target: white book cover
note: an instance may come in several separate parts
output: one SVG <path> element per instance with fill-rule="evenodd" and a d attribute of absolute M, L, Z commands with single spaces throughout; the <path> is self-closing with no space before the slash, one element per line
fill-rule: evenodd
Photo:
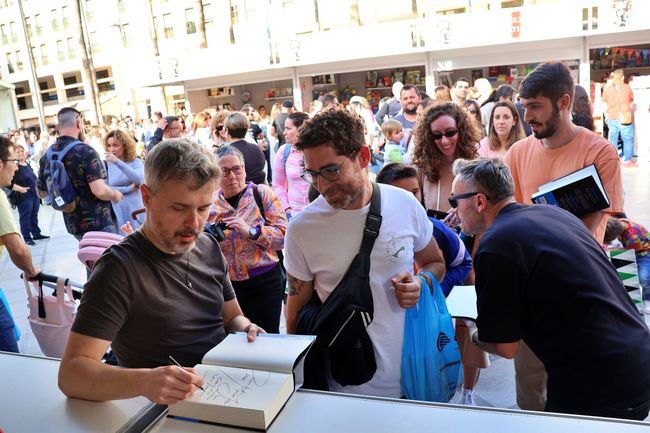
<path fill-rule="evenodd" d="M 446 299 L 448 310 L 451 316 L 454 317 L 466 319 L 476 320 L 478 314 L 477 311 L 477 300 L 475 286 L 471 285 L 472 286 L 454 286 L 450 293 Z"/>

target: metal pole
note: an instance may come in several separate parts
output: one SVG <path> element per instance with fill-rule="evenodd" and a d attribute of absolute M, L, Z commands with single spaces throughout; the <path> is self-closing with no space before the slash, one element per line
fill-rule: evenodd
<path fill-rule="evenodd" d="M 19 11 L 20 22 L 26 44 L 26 52 L 28 56 L 30 67 L 31 77 L 32 99 L 36 105 L 41 133 L 42 134 L 47 132 L 47 127 L 41 94 L 41 90 L 38 81 L 35 64 L 31 47 L 31 40 L 26 28 L 22 0 L 18 0 L 17 3 Z"/>

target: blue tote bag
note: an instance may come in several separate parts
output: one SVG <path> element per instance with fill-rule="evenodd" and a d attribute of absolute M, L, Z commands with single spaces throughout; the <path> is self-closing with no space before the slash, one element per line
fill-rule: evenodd
<path fill-rule="evenodd" d="M 432 281 L 434 288 L 430 288 L 423 277 L 418 276 L 422 281 L 422 287 L 419 301 L 417 305 L 406 310 L 401 370 L 402 380 L 402 391 L 408 399 L 436 402 L 447 402 L 454 396 L 458 384 L 461 378 L 461 367 L 459 347 L 455 339 L 454 328 L 452 317 L 448 312 L 444 296 L 439 283 L 432 274 L 426 273 Z"/>

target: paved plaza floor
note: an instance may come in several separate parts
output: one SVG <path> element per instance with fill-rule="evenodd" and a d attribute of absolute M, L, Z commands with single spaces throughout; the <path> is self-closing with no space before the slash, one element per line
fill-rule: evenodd
<path fill-rule="evenodd" d="M 43 233 L 52 236 L 49 240 L 39 241 L 31 248 L 34 262 L 47 273 L 66 277 L 83 284 L 86 278 L 85 269 L 77 258 L 78 242 L 66 232 L 60 212 L 53 211 L 51 207 L 41 207 L 40 222 Z M 481 373 L 475 394 L 477 405 L 506 408 L 516 408 L 514 374 L 513 362 L 496 356 L 491 356 L 491 366 Z M 9 260 L 8 254 L 4 254 L 0 259 L 0 286 L 5 292 L 22 335 L 19 346 L 22 353 L 31 354 L 42 354 L 31 331 L 27 318 L 28 313 L 25 289 L 19 277 L 20 272 Z M 650 161 L 646 156 L 639 159 L 639 168 L 622 168 L 625 199 L 625 209 L 629 217 L 650 228 Z M 646 320 L 650 325 L 650 316 L 646 316 Z M 458 401 L 458 395 L 451 402 Z"/>

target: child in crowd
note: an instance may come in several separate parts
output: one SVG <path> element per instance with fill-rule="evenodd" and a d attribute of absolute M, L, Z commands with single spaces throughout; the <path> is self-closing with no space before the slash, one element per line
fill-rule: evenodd
<path fill-rule="evenodd" d="M 404 136 L 404 133 L 402 125 L 398 120 L 388 119 L 381 125 L 382 132 L 385 138 L 384 153 L 384 164 L 395 163 L 400 163 L 404 162 L 404 155 L 407 149 L 403 149 L 401 142 Z"/>
<path fill-rule="evenodd" d="M 641 225 L 628 219 L 611 217 L 608 219 L 604 238 L 604 242 L 607 244 L 617 239 L 621 242 L 623 248 L 635 250 L 638 272 L 639 283 L 641 287 L 644 304 L 644 312 L 650 314 L 650 235 L 647 229 Z"/>
<path fill-rule="evenodd" d="M 464 244 L 455 232 L 439 220 L 429 217 L 434 227 L 433 234 L 443 254 L 446 266 L 445 276 L 440 285 L 446 298 L 455 285 L 473 284 L 472 260 Z M 456 339 L 459 345 L 463 367 L 463 381 L 459 404 L 475 406 L 473 391 L 478 379 L 479 369 L 490 367 L 488 354 L 480 349 L 469 340 L 467 328 L 461 320 L 456 320 Z M 377 176 L 376 181 L 380 183 L 389 184 L 412 193 L 421 202 L 421 193 L 416 168 L 400 163 L 392 163 L 384 166 Z"/>

